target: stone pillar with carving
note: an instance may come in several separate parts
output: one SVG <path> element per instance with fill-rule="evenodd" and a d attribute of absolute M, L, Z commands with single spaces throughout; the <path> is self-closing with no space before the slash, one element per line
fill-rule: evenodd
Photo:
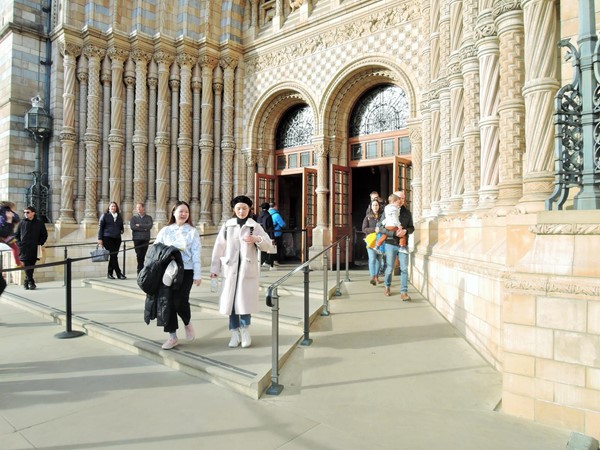
<path fill-rule="evenodd" d="M 201 212 L 200 199 L 200 146 L 201 97 L 201 85 L 202 87 L 201 70 L 199 64 L 194 63 L 192 71 L 192 78 L 191 82 L 192 92 L 192 159 L 191 178 L 192 182 L 191 189 L 191 197 L 190 206 L 193 213 L 193 219 L 194 223 L 201 221 L 200 210 Z"/>
<path fill-rule="evenodd" d="M 135 103 L 135 64 L 130 57 L 126 62 L 125 67 L 124 81 L 126 86 L 125 121 L 124 165 L 123 166 L 122 177 L 124 184 L 124 196 L 121 207 L 121 212 L 125 221 L 128 222 L 131 218 L 134 211 L 133 186 L 133 159 L 134 155 L 133 144 Z"/>
<path fill-rule="evenodd" d="M 464 147 L 463 151 L 464 159 L 464 192 L 462 196 L 462 212 L 470 212 L 476 210 L 478 204 L 480 180 L 480 157 L 479 106 L 479 92 L 480 88 L 479 77 L 479 61 L 477 57 L 477 51 L 474 33 L 477 17 L 478 0 L 463 0 L 463 40 L 460 52 L 460 63 L 463 81 L 464 105 L 464 126 L 463 133 Z"/>
<path fill-rule="evenodd" d="M 148 161 L 147 165 L 148 177 L 146 211 L 156 219 L 156 164 L 156 149 L 155 144 L 157 129 L 157 107 L 158 67 L 151 54 L 151 59 L 148 68 L 148 86 L 149 90 L 148 113 Z"/>
<path fill-rule="evenodd" d="M 60 134 L 62 152 L 60 214 L 58 219 L 58 223 L 65 224 L 75 224 L 73 207 L 74 195 L 75 169 L 75 148 L 77 137 L 75 126 L 75 103 L 76 89 L 75 85 L 76 77 L 76 59 L 82 51 L 79 45 L 68 43 L 61 43 L 60 50 L 63 57 L 63 72 L 64 76 L 63 83 L 63 127 Z"/>
<path fill-rule="evenodd" d="M 108 51 L 108 55 L 111 60 L 112 85 L 111 98 L 111 126 L 109 138 L 110 156 L 110 201 L 114 201 L 120 204 L 123 195 L 122 188 L 122 174 L 123 150 L 125 141 L 124 136 L 123 101 L 124 103 L 123 74 L 123 65 L 128 56 L 128 52 L 112 46 Z"/>
<path fill-rule="evenodd" d="M 191 87 L 192 67 L 195 63 L 195 59 L 190 55 L 183 53 L 178 55 L 177 60 L 180 67 L 180 73 L 181 83 L 179 109 L 180 113 L 179 132 L 179 136 L 177 143 L 179 150 L 179 172 L 178 183 L 179 189 L 178 198 L 189 202 L 191 197 L 192 141 L 192 123 L 191 106 L 192 108 Z"/>
<path fill-rule="evenodd" d="M 211 207 L 214 225 L 220 223 L 222 210 L 229 208 L 229 204 L 226 200 L 223 204 L 221 185 L 221 132 L 222 114 L 223 74 L 221 67 L 217 66 L 214 71 L 213 89 L 214 91 L 214 140 L 213 163 L 213 172 L 212 176 L 214 181 L 212 203 Z"/>
<path fill-rule="evenodd" d="M 412 189 L 412 200 L 411 211 L 415 222 L 419 221 L 422 216 L 422 138 L 421 121 L 414 120 L 414 123 L 408 123 L 410 141 L 411 145 L 412 165 L 412 169 L 413 177 L 411 185 Z"/>
<path fill-rule="evenodd" d="M 77 78 L 79 82 L 79 139 L 77 153 L 77 185 L 75 203 L 76 221 L 84 216 L 85 203 L 85 170 L 86 162 L 85 141 L 84 137 L 87 124 L 88 71 L 88 62 L 86 57 L 83 55 L 79 57 L 77 65 Z"/>
<path fill-rule="evenodd" d="M 455 119 L 451 114 L 451 98 L 448 77 L 448 68 L 450 49 L 450 0 L 441 0 L 440 11 L 439 34 L 440 81 L 439 86 L 440 122 L 439 121 L 440 133 L 440 144 L 439 148 L 440 166 L 440 187 L 439 208 L 440 214 L 447 214 L 448 212 L 451 194 L 452 178 L 452 166 L 451 161 L 452 157 L 451 132 L 450 134 L 451 124 Z"/>
<path fill-rule="evenodd" d="M 495 26 L 492 19 L 492 11 L 488 9 L 480 12 L 477 20 L 476 33 L 476 43 L 478 50 L 480 73 L 480 119 L 479 124 L 481 140 L 480 183 L 478 209 L 488 209 L 495 206 L 498 195 L 498 175 L 499 171 L 498 152 L 499 139 L 498 134 L 499 119 L 498 114 L 499 56 L 499 45 Z"/>
<path fill-rule="evenodd" d="M 107 54 L 102 61 L 101 73 L 102 91 L 103 95 L 102 108 L 102 145 L 100 159 L 101 163 L 100 190 L 100 200 L 101 210 L 108 206 L 110 199 L 110 182 L 109 178 L 110 170 L 110 156 L 109 137 L 111 129 L 111 84 L 112 80 L 111 71 L 111 62 Z"/>
<path fill-rule="evenodd" d="M 256 151 L 251 149 L 247 149 L 243 154 L 245 163 L 246 175 L 246 190 L 245 195 L 249 196 L 252 200 L 254 197 L 254 175 L 256 172 L 257 156 Z M 259 213 L 258 206 L 260 205 L 255 205 L 254 209 L 255 213 Z"/>
<path fill-rule="evenodd" d="M 213 220 L 211 209 L 213 190 L 213 183 L 217 180 L 213 176 L 214 172 L 213 163 L 213 149 L 214 145 L 213 128 L 214 122 L 213 113 L 214 109 L 213 98 L 213 71 L 217 62 L 215 58 L 208 55 L 202 55 L 199 60 L 199 64 L 201 68 L 202 84 L 201 114 L 200 153 L 200 167 L 201 171 L 200 182 L 200 203 L 201 207 L 200 220 L 202 223 L 211 224 L 218 222 L 218 220 Z"/>
<path fill-rule="evenodd" d="M 524 47 L 524 27 L 520 0 L 500 0 L 495 3 L 494 12 L 494 18 L 498 33 L 500 49 L 500 78 L 499 97 L 500 101 L 498 109 L 499 119 L 499 192 L 497 204 L 503 215 L 520 200 L 522 196 L 523 170 L 522 163 L 525 146 L 525 103 L 522 94 L 525 72 Z"/>
<path fill-rule="evenodd" d="M 164 51 L 155 52 L 154 58 L 158 66 L 157 120 L 157 127 L 155 142 L 157 159 L 156 164 L 157 169 L 156 178 L 156 217 L 153 218 L 158 225 L 164 224 L 168 216 L 167 209 L 169 174 L 169 68 L 174 59 L 174 56 Z"/>
<path fill-rule="evenodd" d="M 322 137 L 318 138 L 313 136 L 313 145 L 315 154 L 317 157 L 317 186 L 316 190 L 317 196 L 317 227 L 327 229 L 329 224 L 327 210 L 327 195 L 329 192 L 328 186 L 329 182 L 329 173 L 328 150 Z"/>
<path fill-rule="evenodd" d="M 148 129 L 148 109 L 147 68 L 151 55 L 143 50 L 137 48 L 132 51 L 131 57 L 135 63 L 135 117 L 133 143 L 134 162 L 133 179 L 133 196 L 135 202 L 146 202 L 148 178 L 147 165 Z"/>
<path fill-rule="evenodd" d="M 235 71 L 234 110 L 234 140 L 236 144 L 235 155 L 238 162 L 235 167 L 238 167 L 238 172 L 234 178 L 236 184 L 240 189 L 251 184 L 252 188 L 246 192 L 248 194 L 254 190 L 254 173 L 248 173 L 246 169 L 246 162 L 241 145 L 243 141 L 243 128 L 244 130 L 243 113 L 244 85 L 244 64 L 242 59 L 240 59 Z M 255 205 L 254 211 L 258 214 L 258 205 Z M 253 156 L 255 162 L 254 167 L 256 167 L 256 156 L 255 152 Z"/>
<path fill-rule="evenodd" d="M 528 213 L 543 210 L 545 201 L 553 190 L 554 175 L 553 171 L 554 155 L 554 134 L 553 130 L 554 96 L 560 87 L 558 80 L 559 56 L 557 43 L 559 38 L 555 1 L 550 0 L 522 0 L 525 35 L 525 82 L 523 92 L 525 103 L 525 133 L 526 151 L 523 161 L 523 196 L 520 200 L 518 207 L 520 211 Z"/>
<path fill-rule="evenodd" d="M 430 215 L 435 216 L 439 215 L 440 205 L 441 186 L 440 173 L 440 148 L 441 144 L 440 139 L 441 132 L 440 117 L 440 110 L 439 91 L 435 86 L 431 92 L 430 111 L 430 138 L 431 142 L 430 167 Z"/>
<path fill-rule="evenodd" d="M 421 87 L 423 93 L 420 102 L 419 108 L 421 115 L 421 168 L 420 172 L 421 184 L 421 216 L 425 216 L 429 215 L 431 194 L 431 163 L 430 159 L 431 151 L 431 137 L 430 133 L 431 123 L 431 115 L 429 101 L 429 95 L 430 83 L 427 81 L 431 79 L 430 67 L 431 55 L 430 41 L 424 38 L 421 53 L 421 58 L 422 64 L 419 64 L 419 79 L 424 81 Z M 429 36 L 431 32 L 430 25 L 431 25 L 430 16 L 431 13 L 430 0 L 422 0 L 420 6 L 423 20 L 419 21 L 419 34 L 422 36 Z M 414 149 L 410 152 L 414 155 Z"/>
<path fill-rule="evenodd" d="M 223 82 L 224 86 L 223 103 L 223 132 L 221 148 L 222 148 L 222 168 L 223 172 L 221 176 L 222 182 L 222 195 L 223 201 L 227 204 L 237 193 L 233 193 L 233 153 L 235 149 L 234 132 L 234 73 L 237 62 L 237 58 L 230 55 L 223 55 L 220 60 L 220 64 L 223 69 Z M 224 221 L 228 219 L 230 215 L 228 208 L 223 208 L 221 220 Z"/>
<path fill-rule="evenodd" d="M 84 54 L 88 60 L 88 68 L 89 78 L 87 102 L 87 122 L 85 136 L 84 136 L 86 151 L 85 198 L 85 208 L 84 217 L 82 222 L 86 227 L 90 229 L 97 226 L 98 217 L 97 208 L 98 155 L 98 151 L 100 143 L 99 122 L 100 61 L 105 56 L 105 50 L 92 45 L 87 45 L 84 50 Z"/>
<path fill-rule="evenodd" d="M 171 108 L 170 145 L 170 163 L 169 167 L 170 171 L 169 184 L 169 196 L 167 209 L 169 212 L 171 208 L 178 199 L 178 148 L 177 143 L 180 117 L 179 102 L 180 76 L 179 65 L 175 62 L 171 66 L 169 85 L 171 92 Z M 181 200 L 187 201 L 190 199 L 182 199 Z"/>

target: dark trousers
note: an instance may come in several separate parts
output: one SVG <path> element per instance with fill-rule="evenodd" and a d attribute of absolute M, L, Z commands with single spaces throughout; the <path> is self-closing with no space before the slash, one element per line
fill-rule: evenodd
<path fill-rule="evenodd" d="M 26 266 L 32 267 L 24 270 L 25 274 L 25 282 L 26 284 L 33 283 L 35 282 L 33 277 L 34 269 L 33 267 L 36 263 L 38 258 L 30 260 L 23 259 L 21 260 L 24 266 Z"/>
<path fill-rule="evenodd" d="M 261 252 L 261 264 L 265 263 L 265 262 L 270 266 L 272 267 L 273 265 L 273 254 L 270 254 L 266 252 Z"/>
<path fill-rule="evenodd" d="M 121 238 L 104 237 L 102 239 L 105 249 L 111 252 L 109 259 L 108 266 L 108 274 L 112 275 L 114 270 L 119 277 L 122 274 L 119 266 L 118 259 L 118 252 L 120 248 L 121 244 Z"/>
<path fill-rule="evenodd" d="M 283 241 L 283 235 L 279 235 L 281 236 L 275 236 L 274 241 L 275 239 L 275 243 L 277 246 L 277 260 L 280 264 L 283 263 L 283 262 L 285 258 L 284 254 Z"/>
<path fill-rule="evenodd" d="M 178 290 L 172 290 L 171 307 L 171 312 L 167 323 L 164 327 L 164 331 L 170 333 L 175 332 L 178 328 L 178 315 L 182 320 L 185 325 L 189 325 L 191 318 L 191 310 L 189 302 L 189 296 L 193 283 L 193 270 L 185 270 L 182 283 Z"/>
<path fill-rule="evenodd" d="M 134 240 L 134 245 L 137 261 L 137 272 L 140 272 L 144 266 L 144 262 L 145 258 L 148 248 L 149 240 Z"/>

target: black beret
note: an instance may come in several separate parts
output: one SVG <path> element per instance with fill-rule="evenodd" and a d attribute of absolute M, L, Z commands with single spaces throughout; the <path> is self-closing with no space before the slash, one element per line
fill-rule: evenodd
<path fill-rule="evenodd" d="M 242 195 L 240 196 L 236 196 L 231 202 L 231 207 L 234 208 L 236 204 L 240 203 L 244 203 L 248 205 L 250 207 L 252 207 L 253 203 L 251 199 L 246 196 Z"/>

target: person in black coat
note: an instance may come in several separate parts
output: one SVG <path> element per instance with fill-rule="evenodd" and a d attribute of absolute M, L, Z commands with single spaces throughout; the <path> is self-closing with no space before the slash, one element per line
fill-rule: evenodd
<path fill-rule="evenodd" d="M 101 217 L 99 221 L 98 241 L 98 245 L 103 247 L 110 252 L 110 256 L 108 266 L 107 278 L 111 279 L 115 279 L 113 272 L 116 273 L 117 278 L 126 280 L 126 276 L 122 274 L 118 261 L 118 252 L 121 245 L 121 236 L 124 231 L 124 226 L 123 219 L 119 211 L 119 208 L 116 202 L 111 202 L 106 212 Z"/>
<path fill-rule="evenodd" d="M 27 290 L 33 290 L 37 287 L 33 277 L 34 269 L 33 267 L 36 263 L 38 259 L 38 246 L 44 245 L 47 239 L 48 235 L 45 224 L 36 217 L 36 209 L 32 206 L 28 206 L 23 210 L 24 219 L 20 221 L 15 236 L 19 250 L 19 257 L 26 268 L 25 271 L 25 279 L 24 288 Z"/>

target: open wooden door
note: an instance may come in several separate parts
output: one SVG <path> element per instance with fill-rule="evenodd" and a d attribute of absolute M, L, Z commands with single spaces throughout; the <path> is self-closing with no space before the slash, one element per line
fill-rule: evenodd
<path fill-rule="evenodd" d="M 277 202 L 277 179 L 275 175 L 260 174 L 256 172 L 255 177 L 255 186 L 254 211 L 257 215 L 259 212 L 260 205 L 265 202 L 271 203 L 272 202 Z"/>
<path fill-rule="evenodd" d="M 412 166 L 409 160 L 397 156 L 394 158 L 393 173 L 393 187 L 392 192 L 403 190 L 405 192 L 406 202 L 407 209 L 411 209 L 412 191 L 411 183 L 412 179 Z"/>
<path fill-rule="evenodd" d="M 307 230 L 307 244 L 309 248 L 312 246 L 312 232 L 316 225 L 317 211 L 317 196 L 316 192 L 317 182 L 317 170 L 315 169 L 305 167 L 303 170 L 302 195 L 302 212 L 303 222 L 302 227 Z M 302 251 L 302 262 L 304 262 L 305 249 L 303 246 Z"/>
<path fill-rule="evenodd" d="M 345 235 L 350 235 L 350 241 L 349 249 L 353 249 L 352 216 L 351 173 L 351 168 L 337 165 L 331 165 L 330 190 L 330 218 L 332 243 L 336 241 Z M 344 241 L 340 245 L 341 252 L 340 259 L 341 265 L 344 265 L 346 256 L 346 246 Z M 334 246 L 330 255 L 332 264 L 334 266 L 336 255 Z M 352 253 L 350 250 L 349 261 L 352 261 Z"/>

